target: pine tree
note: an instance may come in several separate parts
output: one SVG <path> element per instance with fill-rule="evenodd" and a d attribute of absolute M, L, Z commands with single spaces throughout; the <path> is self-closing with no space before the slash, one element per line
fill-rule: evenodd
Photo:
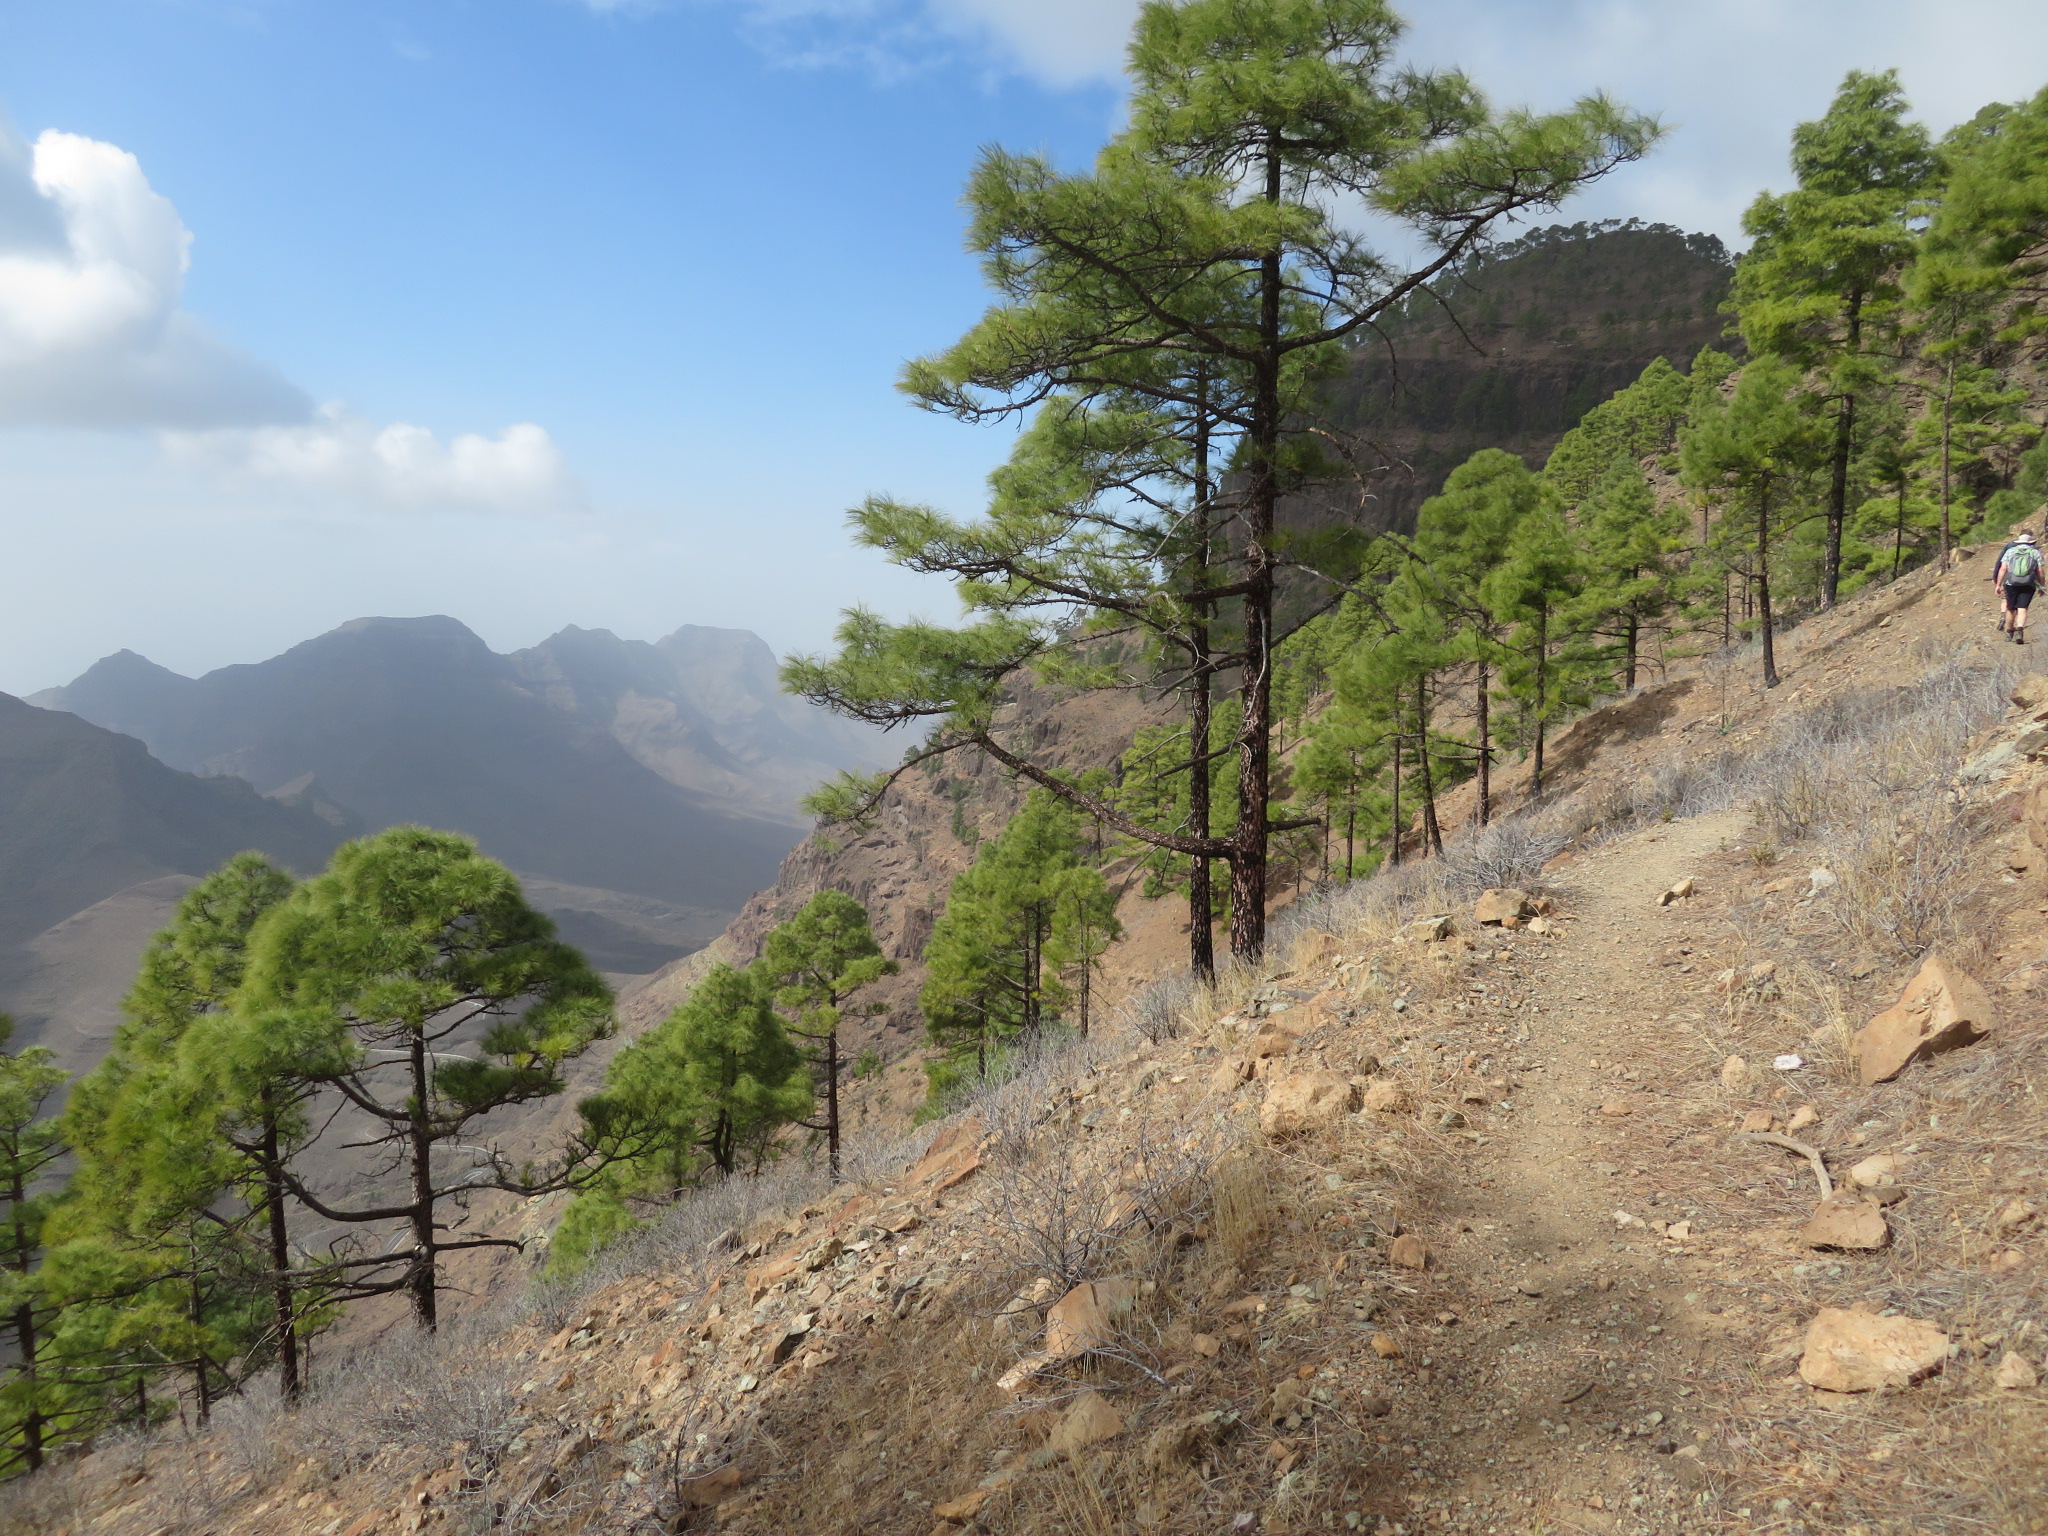
<path fill-rule="evenodd" d="M 1621 688 L 1631 691 L 1636 685 L 1642 636 L 1667 619 L 1680 604 L 1685 590 L 1686 519 L 1675 504 L 1661 503 L 1637 463 L 1618 456 L 1601 484 L 1581 508 L 1578 523 L 1591 576 L 1574 621 L 1612 636 L 1621 653 Z"/>
<path fill-rule="evenodd" d="M 874 939 L 865 907 L 841 891 L 820 891 L 796 916 L 769 933 L 757 966 L 773 990 L 774 1003 L 791 1017 L 791 1032 L 818 1045 L 818 1077 L 825 1103 L 829 1177 L 836 1184 L 841 1178 L 840 1027 L 853 994 L 901 968 L 882 954 Z M 854 1017 L 873 1017 L 883 1005 L 855 1006 Z"/>
<path fill-rule="evenodd" d="M 1481 596 L 1493 614 L 1514 627 L 1502 643 L 1505 692 L 1518 707 L 1521 739 L 1529 744 L 1532 765 L 1530 799 L 1542 797 L 1548 727 L 1567 708 L 1586 702 L 1585 655 L 1575 648 L 1570 619 L 1584 591 L 1588 573 L 1584 557 L 1553 495 L 1546 488 L 1533 508 L 1517 522 L 1504 555 L 1480 583 Z"/>
<path fill-rule="evenodd" d="M 973 745 L 1117 831 L 1193 857 L 1229 861 L 1233 953 L 1250 959 L 1263 949 L 1269 853 L 1277 580 L 1285 557 L 1276 507 L 1321 456 L 1299 391 L 1340 345 L 1482 247 L 1502 219 L 1557 204 L 1587 182 L 1644 153 L 1659 129 L 1597 96 L 1553 117 L 1490 112 L 1464 77 L 1394 70 L 1391 57 L 1401 26 L 1381 0 L 1294 0 L 1249 7 L 1236 0 L 1154 1 L 1142 7 L 1131 52 L 1132 126 L 1085 176 L 1061 175 L 1042 158 L 990 152 L 971 183 L 972 238 L 1004 300 L 956 350 L 910 372 L 908 385 L 925 403 L 975 420 L 1029 410 L 1040 402 L 1189 374 L 1147 361 L 1166 355 L 1211 367 L 1234 397 L 1213 411 L 1218 460 L 1228 456 L 1243 486 L 1232 492 L 1226 566 L 1193 606 L 1206 615 L 1229 600 L 1240 713 L 1236 825 L 1228 841 L 1149 829 L 1003 744 L 991 728 L 1003 678 L 1042 652 L 1043 642 L 1009 618 L 953 632 L 850 616 L 833 660 L 799 659 L 786 672 L 793 690 L 870 721 L 940 720 L 937 746 Z M 1329 213 L 1337 200 L 1359 200 L 1419 235 L 1428 250 L 1407 268 L 1376 255 Z M 1153 401 L 1188 401 L 1184 383 Z"/>
<path fill-rule="evenodd" d="M 324 1218 L 347 1224 L 404 1224 L 411 1247 L 361 1261 L 368 1271 L 398 1272 L 382 1280 L 355 1279 L 356 1289 L 405 1290 L 420 1327 L 435 1327 L 442 1255 L 456 1250 L 518 1246 L 516 1239 L 488 1236 L 450 1237 L 443 1207 L 480 1188 L 536 1189 L 494 1149 L 472 1150 L 461 1168 L 443 1151 L 453 1143 L 475 1147 L 475 1122 L 496 1109 L 552 1096 L 562 1090 L 561 1064 L 610 1032 L 610 990 L 575 950 L 555 939 L 553 923 L 527 903 L 514 876 L 458 835 L 402 826 L 342 846 L 324 874 L 299 887 L 257 930 L 238 1015 L 274 1065 L 254 1075 L 290 1074 L 334 1091 L 371 1120 L 370 1155 L 392 1159 L 406 1175 L 406 1194 L 390 1204 L 336 1205 L 318 1195 L 288 1166 L 283 1177 L 292 1196 Z"/>
<path fill-rule="evenodd" d="M 1931 311 L 1944 301 L 1974 300 L 1999 315 L 1999 338 L 2007 342 L 2025 342 L 2048 331 L 2048 87 L 2024 104 L 1991 106 L 1947 135 L 1942 147 L 1948 166 L 1947 182 L 1907 284 L 1915 306 Z"/>
<path fill-rule="evenodd" d="M 736 1172 L 745 1158 L 759 1163 L 782 1128 L 807 1117 L 813 1106 L 809 1069 L 775 1013 L 766 976 L 721 963 L 712 967 L 664 1021 L 618 1054 L 608 1069 L 604 1091 L 579 1105 L 587 1140 L 610 1164 L 593 1197 L 579 1195 L 580 1221 L 618 1230 L 627 1201 L 670 1200 L 695 1180 L 706 1164 L 723 1176 Z"/>
<path fill-rule="evenodd" d="M 1925 129 L 1905 121 L 1906 105 L 1895 70 L 1879 74 L 1851 71 L 1822 119 L 1800 124 L 1793 133 L 1792 165 L 1799 187 L 1783 195 L 1764 194 L 1748 210 L 1743 225 L 1755 242 L 1738 267 L 1734 297 L 1745 339 L 1754 353 L 1779 358 L 1809 372 L 1813 387 L 1833 413 L 1832 441 L 1827 458 L 1826 541 L 1820 581 L 1821 607 L 1831 607 L 1837 599 L 1843 529 L 1851 499 L 1849 472 L 1857 451 L 1857 410 L 1887 372 L 1881 344 L 1896 319 L 1903 296 L 1900 277 L 1917 250 L 1916 218 L 1938 182 L 1941 161 Z"/>
<path fill-rule="evenodd" d="M 6 1049 L 15 1028 L 12 1018 L 0 1013 L 0 1204 L 0 1332 L 7 1340 L 7 1381 L 0 1388 L 0 1443 L 7 1463 L 32 1472 L 41 1467 L 62 1417 L 53 1412 L 59 1402 L 45 1376 L 46 1335 L 55 1313 L 38 1269 L 44 1223 L 58 1196 L 41 1184 L 66 1152 L 57 1122 L 44 1114 L 49 1101 L 67 1079 L 48 1049 L 37 1045 L 10 1054 Z"/>
<path fill-rule="evenodd" d="M 928 977 L 919 997 L 930 1036 L 956 1062 L 972 1055 L 977 1078 L 987 1075 L 991 1050 L 1057 1020 L 1070 995 L 1059 973 L 1066 965 L 1094 963 L 1098 940 L 1116 934 L 1113 906 L 1098 872 L 1084 866 L 1075 815 L 1049 794 L 1035 791 L 998 837 L 982 845 L 972 865 L 957 876 L 924 951 Z"/>
<path fill-rule="evenodd" d="M 191 1360 L 196 1406 L 203 1421 L 214 1393 L 213 1378 L 228 1383 L 228 1362 L 260 1346 L 275 1347 L 285 1398 L 299 1395 L 296 1305 L 279 1137 L 287 1112 L 273 1112 L 266 1130 L 245 1143 L 233 1133 L 223 1110 L 233 1097 L 223 1077 L 223 1024 L 244 978 L 251 936 L 260 919 L 289 895 L 294 881 L 260 854 L 246 853 L 230 860 L 184 896 L 170 926 L 153 939 L 123 1006 L 126 1017 L 107 1056 L 79 1082 L 65 1110 L 64 1131 L 79 1160 L 53 1228 L 65 1244 L 51 1263 L 78 1295 L 126 1288 L 124 1331 L 157 1352 Z M 141 1313 L 154 1306 L 163 1321 L 153 1336 L 141 1324 Z M 273 1306 L 267 1327 L 260 1314 L 266 1294 Z"/>
<path fill-rule="evenodd" d="M 1729 568 L 1751 583 L 1757 596 L 1764 687 L 1776 687 L 1771 558 L 1825 449 L 1819 430 L 1796 396 L 1800 381 L 1796 370 L 1772 357 L 1754 359 L 1744 368 L 1732 398 L 1724 406 L 1715 397 L 1685 434 L 1681 449 L 1685 480 L 1723 503 L 1724 515 L 1714 532 L 1713 547 Z"/>

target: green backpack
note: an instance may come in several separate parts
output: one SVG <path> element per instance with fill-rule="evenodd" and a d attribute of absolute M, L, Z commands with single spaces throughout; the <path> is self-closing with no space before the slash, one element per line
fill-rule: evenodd
<path fill-rule="evenodd" d="M 2005 582 L 2009 585 L 2032 585 L 2038 582 L 2042 567 L 2042 557 L 2039 549 L 2029 543 L 2013 546 L 2006 558 Z"/>

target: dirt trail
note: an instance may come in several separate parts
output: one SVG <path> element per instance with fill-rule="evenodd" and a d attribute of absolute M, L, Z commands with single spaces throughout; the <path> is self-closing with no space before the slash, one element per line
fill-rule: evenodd
<path fill-rule="evenodd" d="M 1697 1034 L 1718 1005 L 1706 941 L 1723 924 L 1682 902 L 1659 908 L 1656 897 L 1687 876 L 1699 877 L 1743 835 L 1748 817 L 1726 812 L 1643 832 L 1588 854 L 1555 878 L 1563 936 L 1483 938 L 1460 1022 L 1427 1026 L 1413 1044 L 1474 1084 L 1490 1105 L 1472 1110 L 1464 1181 L 1443 1188 L 1411 1224 L 1430 1241 L 1437 1269 L 1398 1310 L 1428 1320 L 1427 1344 L 1409 1347 L 1396 1397 L 1415 1408 L 1396 1420 L 1394 1480 L 1415 1519 L 1375 1522 L 1383 1530 L 1666 1532 L 1710 1528 L 1723 1518 L 1748 1521 L 1750 1509 L 1720 1511 L 1707 1448 L 1715 1402 L 1729 1387 L 1702 1370 L 1724 1312 L 1706 1260 L 1687 1257 L 1688 1228 L 1668 1239 L 1647 1223 L 1685 1219 L 1658 1190 L 1682 1158 L 1656 1116 L 1661 1076 L 1676 1055 L 1695 1065 L 1703 1050 Z M 1722 1172 L 1701 1158 L 1685 1177 L 1736 1181 L 1754 1170 Z"/>

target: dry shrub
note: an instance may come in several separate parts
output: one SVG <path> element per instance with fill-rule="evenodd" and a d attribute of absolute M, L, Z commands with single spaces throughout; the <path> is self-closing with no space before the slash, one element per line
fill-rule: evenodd
<path fill-rule="evenodd" d="M 979 1256 L 977 1271 L 999 1305 L 1042 1278 L 1051 1282 L 1049 1302 L 1080 1283 L 1114 1274 L 1143 1274 L 1159 1269 L 1176 1233 L 1192 1229 L 1206 1210 L 1206 1176 L 1215 1156 L 1199 1134 L 1175 1142 L 1162 1133 L 1146 1133 L 1121 1159 L 1121 1177 L 1094 1165 L 1068 1138 L 1015 1122 L 994 1128 L 996 1138 L 985 1159 L 984 1186 L 966 1228 Z"/>
<path fill-rule="evenodd" d="M 1218 1256 L 1241 1272 L 1251 1268 L 1273 1225 L 1274 1199 L 1272 1157 L 1261 1144 L 1243 1143 L 1218 1160 L 1211 1175 L 1213 1207 L 1212 1240 Z"/>
<path fill-rule="evenodd" d="M 1970 877 L 1981 861 L 1981 830 L 1944 795 L 1928 795 L 1887 815 L 1882 809 L 1845 828 L 1829 842 L 1829 856 L 1840 883 L 1832 903 L 1838 919 L 1856 938 L 1876 949 L 1912 960 L 1936 948 L 1956 955 L 1964 939 L 1976 884 Z"/>

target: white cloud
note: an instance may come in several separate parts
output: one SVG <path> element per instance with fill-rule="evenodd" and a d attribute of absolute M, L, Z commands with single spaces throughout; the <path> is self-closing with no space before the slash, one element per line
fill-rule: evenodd
<path fill-rule="evenodd" d="M 1126 43 L 1139 8 L 1138 0 L 927 0 L 935 20 L 946 29 L 981 38 L 1008 52 L 1026 73 L 1053 85 L 1063 86 L 1121 80 Z"/>
<path fill-rule="evenodd" d="M 514 424 L 492 437 L 468 432 L 444 441 L 426 428 L 402 422 L 380 426 L 331 403 L 306 424 L 164 433 L 164 447 L 171 462 L 235 484 L 305 494 L 322 503 L 367 504 L 395 510 L 479 510 L 532 513 L 559 510 L 575 504 L 578 491 L 558 447 L 545 429 L 533 423 Z"/>
<path fill-rule="evenodd" d="M 427 428 L 402 422 L 379 426 L 334 404 L 320 409 L 276 368 L 225 343 L 180 307 L 193 238 L 170 201 L 152 188 L 135 156 L 111 144 L 56 130 L 43 131 L 32 146 L 0 119 L 0 428 L 158 429 L 167 459 L 224 483 L 302 492 L 320 499 L 384 507 L 543 511 L 571 505 L 577 495 L 559 449 L 545 429 L 529 422 L 508 426 L 494 436 L 462 433 L 444 442 Z"/>
<path fill-rule="evenodd" d="M 38 424 L 96 428 L 151 426 L 202 427 L 304 419 L 311 402 L 273 367 L 221 341 L 179 307 L 192 239 L 170 202 L 151 188 L 134 156 L 108 143 L 47 130 L 31 146 L 0 122 L 0 425 Z"/>

